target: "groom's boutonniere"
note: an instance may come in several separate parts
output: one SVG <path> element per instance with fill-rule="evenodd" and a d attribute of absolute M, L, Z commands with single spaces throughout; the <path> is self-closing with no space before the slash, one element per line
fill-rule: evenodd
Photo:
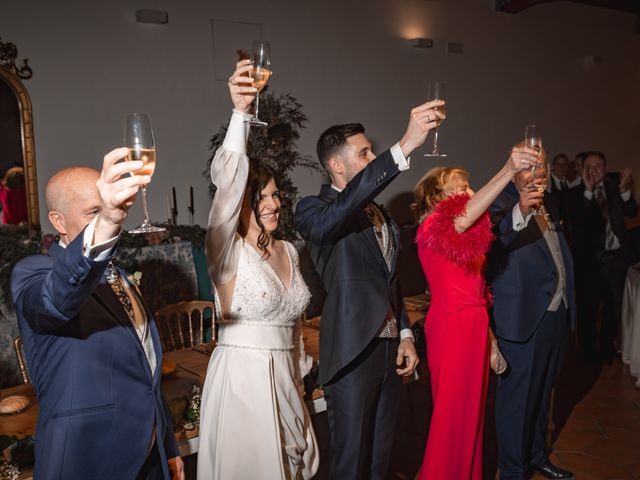
<path fill-rule="evenodd" d="M 142 272 L 141 271 L 137 271 L 132 274 L 128 276 L 128 280 L 134 285 L 139 288 L 140 286 L 142 276 Z"/>

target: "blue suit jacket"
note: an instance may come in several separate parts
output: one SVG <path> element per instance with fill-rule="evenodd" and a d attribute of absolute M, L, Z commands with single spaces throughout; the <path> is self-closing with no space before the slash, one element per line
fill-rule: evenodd
<path fill-rule="evenodd" d="M 528 340 L 534 332 L 548 307 L 556 288 L 558 272 L 548 246 L 536 221 L 532 217 L 526 227 L 520 231 L 513 231 L 512 213 L 513 207 L 519 202 L 519 193 L 511 182 L 489 208 L 496 238 L 491 248 L 486 276 L 487 282 L 493 286 L 493 300 L 492 317 L 496 335 L 507 340 L 521 342 Z M 572 257 L 562 229 L 558 207 L 551 194 L 545 192 L 544 202 L 551 220 L 558 232 L 566 275 L 567 291 L 571 324 L 575 323 L 575 301 Z"/>
<path fill-rule="evenodd" d="M 12 270 L 11 285 L 28 366 L 38 399 L 40 409 L 36 431 L 34 479 L 134 479 L 145 460 L 155 423 L 157 444 L 162 459 L 164 478 L 170 479 L 166 459 L 178 455 L 171 419 L 162 397 L 160 384 L 162 353 L 157 329 L 150 311 L 146 311 L 158 363 L 153 375 L 137 335 L 125 311 L 105 279 L 104 272 L 108 261 L 94 262 L 82 255 L 82 233 L 64 249 L 55 243 L 46 255 L 36 255 L 21 260 Z"/>
<path fill-rule="evenodd" d="M 300 234 L 306 241 L 316 269 L 321 277 L 327 295 L 322 312 L 320 343 L 321 356 L 318 381 L 322 384 L 327 383 L 342 369 L 358 356 L 374 338 L 391 307 L 397 319 L 399 328 L 408 328 L 408 320 L 404 308 L 396 271 L 397 251 L 389 272 L 371 225 L 363 208 L 399 174 L 399 170 L 390 152 L 386 150 L 350 181 L 342 192 L 338 192 L 329 185 L 323 185 L 319 195 L 306 197 L 298 203 L 295 214 L 296 226 Z M 388 215 L 386 219 L 394 235 L 395 245 L 399 248 L 399 234 L 397 226 Z"/>

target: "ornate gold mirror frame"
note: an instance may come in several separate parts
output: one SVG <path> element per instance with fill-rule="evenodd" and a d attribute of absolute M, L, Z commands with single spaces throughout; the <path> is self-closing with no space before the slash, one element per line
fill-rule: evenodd
<path fill-rule="evenodd" d="M 32 71 L 28 64 L 28 60 L 24 59 L 20 67 L 16 67 L 17 48 L 13 43 L 3 42 L 0 38 L 0 81 L 6 82 L 14 92 L 19 106 L 20 116 L 22 149 L 25 174 L 25 187 L 27 198 L 29 225 L 40 225 L 35 155 L 35 146 L 34 141 L 32 107 L 30 98 L 22 80 L 31 78 Z"/>

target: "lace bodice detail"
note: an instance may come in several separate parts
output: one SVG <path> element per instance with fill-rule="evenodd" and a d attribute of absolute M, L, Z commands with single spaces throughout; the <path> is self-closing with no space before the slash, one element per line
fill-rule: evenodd
<path fill-rule="evenodd" d="M 238 239 L 239 260 L 236 280 L 229 315 L 220 322 L 224 324 L 235 323 L 260 325 L 276 327 L 294 327 L 296 320 L 301 316 L 310 300 L 310 293 L 300 273 L 298 256 L 294 246 L 288 242 L 284 242 L 290 260 L 291 270 L 291 283 L 288 290 L 273 269 L 260 255 L 254 248 Z"/>

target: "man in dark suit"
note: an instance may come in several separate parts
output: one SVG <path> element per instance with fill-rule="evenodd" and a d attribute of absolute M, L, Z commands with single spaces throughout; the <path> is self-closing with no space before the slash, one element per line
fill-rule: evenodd
<path fill-rule="evenodd" d="M 183 465 L 178 453 L 171 419 L 162 397 L 160 384 L 162 353 L 157 329 L 152 316 L 133 285 L 110 263 L 121 228 L 140 186 L 151 181 L 149 176 L 121 177 L 142 167 L 139 161 L 115 163 L 128 154 L 126 147 L 111 152 L 105 156 L 102 172 L 82 167 L 67 168 L 53 176 L 45 189 L 49 220 L 60 234 L 60 244 L 53 244 L 47 254 L 28 257 L 19 262 L 12 271 L 11 286 L 28 365 L 39 403 L 35 448 L 35 479 L 184 479 Z"/>
<path fill-rule="evenodd" d="M 591 360 L 598 359 L 608 361 L 616 356 L 617 350 L 614 344 L 620 323 L 622 299 L 627 268 L 634 260 L 636 254 L 631 236 L 624 223 L 624 217 L 634 217 L 637 213 L 637 205 L 630 191 L 631 169 L 625 169 L 616 176 L 607 173 L 606 157 L 601 151 L 585 152 L 582 184 L 572 189 L 571 214 L 574 233 L 574 245 L 578 298 L 578 336 L 582 352 Z M 600 332 L 596 334 L 597 309 L 602 302 L 604 307 Z"/>
<path fill-rule="evenodd" d="M 496 237 L 490 253 L 487 278 L 493 289 L 492 320 L 501 351 L 509 366 L 507 372 L 499 377 L 497 391 L 495 416 L 499 450 L 500 479 L 523 479 L 529 469 L 548 478 L 575 478 L 572 474 L 551 464 L 546 453 L 546 432 L 550 407 L 551 393 L 564 358 L 569 329 L 574 317 L 573 260 L 562 230 L 558 208 L 549 192 L 540 190 L 532 180 L 532 170 L 521 171 L 490 207 Z M 546 214 L 532 214 L 541 207 Z"/>
<path fill-rule="evenodd" d="M 423 143 L 429 131 L 445 117 L 433 109 L 445 102 L 434 100 L 413 109 L 407 130 L 401 141 L 376 158 L 360 124 L 336 125 L 325 131 L 318 140 L 317 149 L 319 160 L 329 174 L 331 184 L 323 185 L 319 195 L 304 198 L 298 204 L 295 215 L 297 230 L 307 242 L 315 267 L 321 277 L 327 296 L 323 307 L 320 332 L 320 348 L 319 383 L 323 385 L 327 405 L 331 439 L 330 478 L 340 480 L 385 479 L 392 446 L 401 376 L 413 373 L 418 361 L 397 278 L 398 228 L 385 211 L 372 201 L 401 171 L 409 168 L 408 154 Z"/>

